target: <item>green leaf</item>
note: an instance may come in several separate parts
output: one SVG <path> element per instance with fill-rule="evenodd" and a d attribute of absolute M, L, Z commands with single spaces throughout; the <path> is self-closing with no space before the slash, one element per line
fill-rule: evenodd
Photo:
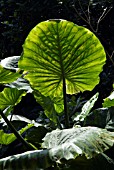
<path fill-rule="evenodd" d="M 39 127 L 34 127 L 30 129 L 31 130 L 27 132 L 25 136 L 25 139 L 29 141 L 30 143 L 37 144 L 42 143 L 42 138 L 44 138 L 45 134 L 46 136 L 47 130 L 44 126 L 37 126 Z"/>
<path fill-rule="evenodd" d="M 42 147 L 45 148 L 50 149 L 50 156 L 52 160 L 57 162 L 57 161 L 61 162 L 62 160 L 63 159 L 68 160 L 72 159 L 76 159 L 83 156 L 87 158 L 85 159 L 90 159 L 101 153 L 102 153 L 108 149 L 113 146 L 114 142 L 114 133 L 112 132 L 108 132 L 107 130 L 98 128 L 96 127 L 83 127 L 79 128 L 75 128 L 62 130 L 55 130 L 50 133 L 47 133 L 43 140 L 44 140 Z"/>
<path fill-rule="evenodd" d="M 41 92 L 45 96 L 51 96 L 58 97 L 62 96 L 63 88 L 63 80 L 65 77 L 66 83 L 66 90 L 67 94 L 74 94 L 80 91 L 88 90 L 92 90 L 99 82 L 99 76 L 98 76 L 101 71 L 106 59 L 106 57 L 104 49 L 97 37 L 93 33 L 87 29 L 81 26 L 75 25 L 74 23 L 64 20 L 49 20 L 40 23 L 33 28 L 26 39 L 23 48 L 23 53 L 19 61 L 19 67 L 24 70 L 29 72 L 25 77 L 25 78 L 30 81 L 32 88 Z"/>
<path fill-rule="evenodd" d="M 37 150 L 33 151 L 29 151 L 24 153 L 11 156 L 1 159 L 0 160 L 0 169 L 15 170 L 13 169 L 17 170 L 21 170 L 22 168 L 22 170 L 26 169 L 33 170 L 44 170 L 42 169 L 50 167 L 53 164 L 50 158 L 49 157 L 49 151 L 47 150 Z"/>
<path fill-rule="evenodd" d="M 113 146 L 114 140 L 114 133 L 109 132 L 103 129 L 102 129 L 95 127 L 85 127 L 83 128 L 77 128 L 61 130 L 56 130 L 50 133 L 48 133 L 44 139 L 43 147 L 49 149 L 42 150 L 30 151 L 20 154 L 11 156 L 1 159 L 0 160 L 0 168 L 3 169 L 9 169 L 13 170 L 14 169 L 18 170 L 23 169 L 36 169 L 40 168 L 44 169 L 49 168 L 51 169 L 51 167 L 56 161 L 58 166 L 57 170 L 61 168 L 58 167 L 63 165 L 63 168 L 60 169 L 66 169 L 71 170 L 75 169 L 80 170 L 80 169 L 85 170 L 84 167 L 88 170 L 90 167 L 90 170 L 96 170 L 95 168 L 99 166 L 100 164 L 100 168 L 98 168 L 98 170 L 102 167 L 100 163 L 104 164 L 103 163 L 108 167 L 114 167 L 114 165 L 110 166 L 108 161 L 113 161 L 108 157 L 104 154 L 102 152 L 108 149 L 112 146 Z M 105 170 L 104 168 L 105 166 L 103 166 L 103 170 Z M 63 163 L 61 164 L 58 163 Z"/>
<path fill-rule="evenodd" d="M 57 115 L 61 115 L 63 111 L 64 107 L 63 105 L 63 101 L 62 98 L 53 97 L 52 100 L 49 96 L 47 97 L 46 97 L 39 92 L 37 91 L 33 91 L 34 97 L 35 97 L 37 102 L 43 107 L 45 115 L 52 121 L 56 123 L 57 123 Z"/>
<path fill-rule="evenodd" d="M 5 89 L 1 92 L 0 93 L 0 109 L 3 110 L 6 108 L 11 106 L 12 107 L 16 105 L 21 101 L 23 95 L 24 97 L 26 94 L 27 93 L 22 90 L 18 90 L 15 88 L 3 88 Z"/>
<path fill-rule="evenodd" d="M 103 107 L 110 107 L 114 106 L 114 90 L 111 94 L 111 95 L 104 99 Z"/>
<path fill-rule="evenodd" d="M 20 58 L 20 56 L 15 56 L 11 57 L 8 57 L 2 60 L 1 61 L 0 63 L 2 66 L 3 67 L 10 70 L 14 70 L 17 71 L 18 69 L 18 61 Z"/>
<path fill-rule="evenodd" d="M 13 133 L 9 133 L 9 134 L 3 132 L 5 131 L 1 130 L 0 131 L 0 144 L 8 145 L 9 144 L 13 142 L 13 141 L 17 139 L 16 137 Z M 21 134 L 33 126 L 33 124 L 29 124 L 25 127 L 23 128 L 18 132 Z"/>
<path fill-rule="evenodd" d="M 111 108 L 99 108 L 92 111 L 86 118 L 84 122 L 83 126 L 94 126 L 102 128 L 104 128 L 110 131 L 114 131 L 114 107 L 109 107 Z"/>
<path fill-rule="evenodd" d="M 113 159 L 109 158 L 106 154 L 102 153 L 104 154 L 99 154 L 95 157 L 91 159 L 87 159 L 84 157 L 83 156 L 78 158 L 78 159 L 70 161 L 67 161 L 65 165 L 63 164 L 61 165 L 63 170 L 113 170 L 114 168 L 114 163 Z"/>
<path fill-rule="evenodd" d="M 14 81 L 22 75 L 17 72 L 16 73 L 11 71 L 4 68 L 0 65 L 0 84 L 5 84 L 10 83 Z"/>
<path fill-rule="evenodd" d="M 17 115 L 13 115 L 15 114 L 12 115 L 8 115 L 7 118 L 10 122 L 13 121 L 17 121 L 18 123 L 21 122 L 25 122 L 29 124 L 34 124 L 35 127 L 42 126 L 42 124 L 38 123 L 33 120 L 31 120 L 23 116 Z M 4 123 L 4 126 L 6 124 L 3 118 L 0 120 L 0 123 Z"/>
<path fill-rule="evenodd" d="M 92 98 L 83 105 L 81 113 L 74 118 L 74 121 L 79 122 L 80 121 L 84 121 L 84 120 L 88 115 L 90 112 L 90 111 L 93 107 L 98 98 L 99 93 L 96 93 Z"/>
<path fill-rule="evenodd" d="M 15 81 L 11 83 L 6 85 L 7 87 L 16 88 L 19 90 L 26 90 L 28 92 L 32 92 L 32 90 L 28 81 L 21 77 L 19 78 Z"/>

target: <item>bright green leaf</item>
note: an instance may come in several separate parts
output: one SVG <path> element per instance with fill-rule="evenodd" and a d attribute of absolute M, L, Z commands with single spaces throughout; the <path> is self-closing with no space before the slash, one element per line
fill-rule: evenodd
<path fill-rule="evenodd" d="M 110 107 L 114 106 L 114 90 L 111 94 L 111 95 L 104 99 L 103 107 Z"/>
<path fill-rule="evenodd" d="M 36 91 L 33 92 L 33 93 L 35 97 L 37 102 L 43 107 L 45 114 L 49 119 L 56 123 L 57 123 L 57 115 L 60 115 L 62 112 L 64 108 L 63 103 L 63 102 L 62 98 L 57 98 L 55 97 L 51 99 L 48 95 L 48 97 L 43 96 L 40 92 Z"/>
<path fill-rule="evenodd" d="M 0 130 L 0 144 L 2 144 L 7 145 L 11 143 L 15 140 L 17 139 L 15 135 L 12 133 L 4 133 L 4 131 L 2 130 Z M 18 132 L 21 134 L 33 126 L 33 124 L 29 124 L 25 127 L 23 128 Z"/>
<path fill-rule="evenodd" d="M 15 88 L 3 88 L 5 89 L 1 92 L 0 93 L 0 109 L 3 110 L 10 106 L 12 107 L 16 105 L 21 101 L 23 95 L 24 97 L 26 94 L 27 93 L 22 90 L 18 90 Z"/>
<path fill-rule="evenodd" d="M 14 81 L 21 76 L 17 71 L 16 73 L 11 71 L 4 68 L 0 65 L 0 84 L 5 84 L 10 83 Z"/>
<path fill-rule="evenodd" d="M 23 48 L 23 53 L 19 61 L 19 67 L 29 73 L 24 77 L 29 80 L 31 85 L 33 89 L 40 91 L 44 96 L 51 96 L 58 97 L 62 96 L 63 88 L 63 80 L 65 77 L 66 83 L 66 90 L 67 94 L 74 94 L 80 91 L 88 90 L 92 90 L 99 82 L 99 74 L 101 71 L 106 59 L 106 57 L 104 49 L 97 37 L 93 33 L 87 29 L 81 26 L 75 25 L 74 23 L 63 20 L 47 20 L 49 21 L 42 22 L 35 26 L 29 34 L 24 43 Z"/>

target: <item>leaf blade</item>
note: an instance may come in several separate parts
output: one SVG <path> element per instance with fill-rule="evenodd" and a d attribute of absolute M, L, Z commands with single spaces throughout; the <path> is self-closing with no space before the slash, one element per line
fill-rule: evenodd
<path fill-rule="evenodd" d="M 7 134 L 9 133 L 4 133 L 4 131 L 2 130 L 0 130 L 0 138 L 1 136 L 0 140 L 0 144 L 7 145 L 11 143 L 15 140 L 16 140 L 16 136 L 12 133 Z M 23 128 L 19 131 L 20 134 L 24 133 L 24 132 L 33 126 L 33 124 L 29 124 Z"/>
<path fill-rule="evenodd" d="M 75 25 L 74 23 L 63 20 L 50 20 L 52 21 L 47 21 L 39 23 L 36 27 L 34 27 L 28 36 L 23 46 L 24 51 L 19 62 L 19 67 L 25 70 L 30 72 L 25 78 L 29 80 L 33 89 L 40 91 L 43 95 L 48 96 L 62 96 L 63 78 L 64 76 L 66 80 L 66 90 L 68 94 L 72 94 L 76 93 L 80 91 L 88 90 L 92 90 L 99 81 L 99 74 L 102 70 L 102 67 L 105 62 L 106 58 L 105 52 L 100 42 L 92 32 L 83 27 Z"/>
<path fill-rule="evenodd" d="M 1 92 L 0 93 L 0 109 L 3 110 L 10 106 L 13 107 L 13 106 L 18 104 L 21 100 L 22 96 L 25 96 L 26 94 L 27 93 L 22 90 L 19 90 L 15 88 L 3 88 L 5 89 Z"/>
<path fill-rule="evenodd" d="M 75 128 L 62 130 L 56 130 L 49 133 L 44 137 L 42 147 L 45 148 L 50 149 L 50 157 L 55 161 L 60 161 L 63 159 L 69 160 L 71 159 L 75 159 L 80 156 L 84 156 L 88 159 L 90 159 L 110 148 L 112 145 L 113 147 L 114 139 L 114 133 L 112 132 L 108 132 L 107 130 L 98 128 L 96 127 L 83 127 L 79 128 Z"/>
<path fill-rule="evenodd" d="M 17 72 L 16 73 L 11 71 L 4 68 L 0 65 L 0 84 L 5 84 L 10 83 L 14 81 L 22 75 Z"/>

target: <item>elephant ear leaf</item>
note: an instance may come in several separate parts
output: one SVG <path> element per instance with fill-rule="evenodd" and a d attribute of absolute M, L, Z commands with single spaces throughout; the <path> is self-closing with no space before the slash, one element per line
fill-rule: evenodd
<path fill-rule="evenodd" d="M 11 56 L 13 57 L 8 57 L 2 60 L 1 61 L 1 66 L 7 69 L 11 70 L 18 71 L 18 61 L 20 58 L 20 56 Z"/>
<path fill-rule="evenodd" d="M 53 161 L 57 161 L 61 162 L 63 159 L 68 161 L 69 160 L 78 160 L 77 158 L 83 159 L 84 158 L 89 159 L 93 158 L 99 154 L 102 153 L 112 147 L 114 143 L 114 132 L 109 132 L 105 129 L 103 129 L 95 127 L 79 127 L 81 128 L 76 128 L 60 130 L 55 130 L 50 133 L 47 133 L 43 140 L 44 140 L 42 147 L 45 148 L 50 149 L 50 156 Z"/>
<path fill-rule="evenodd" d="M 33 28 L 26 39 L 23 48 L 23 53 L 19 61 L 19 67 L 29 73 L 24 77 L 29 80 L 31 85 L 33 89 L 37 90 L 45 96 L 62 96 L 63 90 L 63 80 L 65 80 L 66 86 L 66 94 L 72 94 L 77 93 L 80 91 L 88 90 L 92 90 L 99 82 L 99 76 L 98 76 L 101 71 L 106 59 L 105 51 L 99 40 L 92 32 L 85 28 L 81 26 L 75 25 L 74 23 L 64 20 L 49 20 L 40 23 Z"/>
<path fill-rule="evenodd" d="M 1 92 L 0 93 L 0 109 L 3 110 L 9 107 L 10 108 L 14 107 L 16 105 L 21 101 L 22 97 L 26 95 L 26 92 L 23 90 L 19 90 L 15 88 L 3 88 L 5 89 Z"/>
<path fill-rule="evenodd" d="M 4 133 L 4 131 L 2 130 L 0 130 L 0 136 L 1 136 L 0 140 L 0 144 L 8 145 L 9 144 L 16 140 L 16 136 L 12 133 Z M 28 125 L 21 129 L 19 132 L 21 135 L 23 133 L 33 126 L 33 124 L 28 124 Z"/>
<path fill-rule="evenodd" d="M 104 107 L 114 107 L 114 90 L 110 95 L 109 97 L 108 95 L 108 97 L 104 99 L 103 106 Z"/>
<path fill-rule="evenodd" d="M 0 65 L 0 84 L 5 84 L 10 83 L 18 79 L 18 78 L 22 75 L 17 72 L 13 72 L 9 70 L 2 67 L 2 65 Z"/>
<path fill-rule="evenodd" d="M 33 151 L 28 151 L 20 154 L 14 155 L 1 159 L 0 160 L 0 169 L 14 170 L 13 169 L 19 170 L 23 169 L 22 170 L 26 169 L 33 170 L 43 170 L 49 167 L 53 164 L 50 158 L 49 157 L 49 151 L 47 150 L 37 150 Z"/>

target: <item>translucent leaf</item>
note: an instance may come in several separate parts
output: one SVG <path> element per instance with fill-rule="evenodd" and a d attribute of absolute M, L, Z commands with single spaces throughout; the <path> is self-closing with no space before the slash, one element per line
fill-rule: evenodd
<path fill-rule="evenodd" d="M 5 84 L 10 83 L 14 81 L 21 76 L 17 71 L 16 73 L 6 69 L 1 66 L 0 67 L 0 84 Z"/>
<path fill-rule="evenodd" d="M 84 156 L 87 158 L 85 159 L 90 159 L 103 152 L 113 146 L 114 140 L 114 133 L 112 132 L 108 132 L 107 130 L 98 128 L 96 127 L 82 127 L 80 128 L 76 128 L 61 130 L 55 130 L 50 133 L 46 133 L 48 134 L 43 138 L 44 141 L 41 147 L 50 149 L 50 156 L 53 161 L 59 161 L 59 162 L 63 159 L 67 160 L 74 159 L 78 158 L 80 156 Z"/>
<path fill-rule="evenodd" d="M 5 89 L 1 92 L 0 93 L 0 109 L 3 110 L 8 107 L 11 106 L 12 107 L 18 104 L 21 100 L 22 96 L 25 96 L 26 94 L 27 93 L 22 90 L 18 90 L 15 88 L 3 88 Z"/>
<path fill-rule="evenodd" d="M 17 139 L 15 135 L 12 133 L 4 133 L 4 131 L 2 130 L 0 130 L 0 144 L 2 144 L 7 145 L 11 143 L 15 140 Z M 33 124 L 29 124 L 25 127 L 23 128 L 18 132 L 21 134 L 33 126 Z"/>
<path fill-rule="evenodd" d="M 81 26 L 75 25 L 74 23 L 63 20 L 50 20 L 48 21 L 42 22 L 35 26 L 29 34 L 24 43 L 23 48 L 23 53 L 19 61 L 19 67 L 24 70 L 29 72 L 25 77 L 25 78 L 30 81 L 32 88 L 39 91 L 45 96 L 51 96 L 58 97 L 62 96 L 63 90 L 63 80 L 65 77 L 66 83 L 66 90 L 67 94 L 74 94 L 80 91 L 88 90 L 92 90 L 95 86 L 95 85 L 99 83 L 99 76 L 98 76 L 101 71 L 106 59 L 105 52 L 103 47 L 98 39 L 92 32 L 85 28 Z"/>
<path fill-rule="evenodd" d="M 104 107 L 109 107 L 114 106 L 114 90 L 111 94 L 111 95 L 104 99 L 103 106 Z"/>
<path fill-rule="evenodd" d="M 34 91 L 33 93 L 35 97 L 37 102 L 43 107 L 45 114 L 49 119 L 56 123 L 57 123 L 57 115 L 60 115 L 62 112 L 64 108 L 63 102 L 62 98 L 57 98 L 55 97 L 51 99 L 48 95 L 48 97 L 46 97 L 39 92 L 38 91 Z"/>

